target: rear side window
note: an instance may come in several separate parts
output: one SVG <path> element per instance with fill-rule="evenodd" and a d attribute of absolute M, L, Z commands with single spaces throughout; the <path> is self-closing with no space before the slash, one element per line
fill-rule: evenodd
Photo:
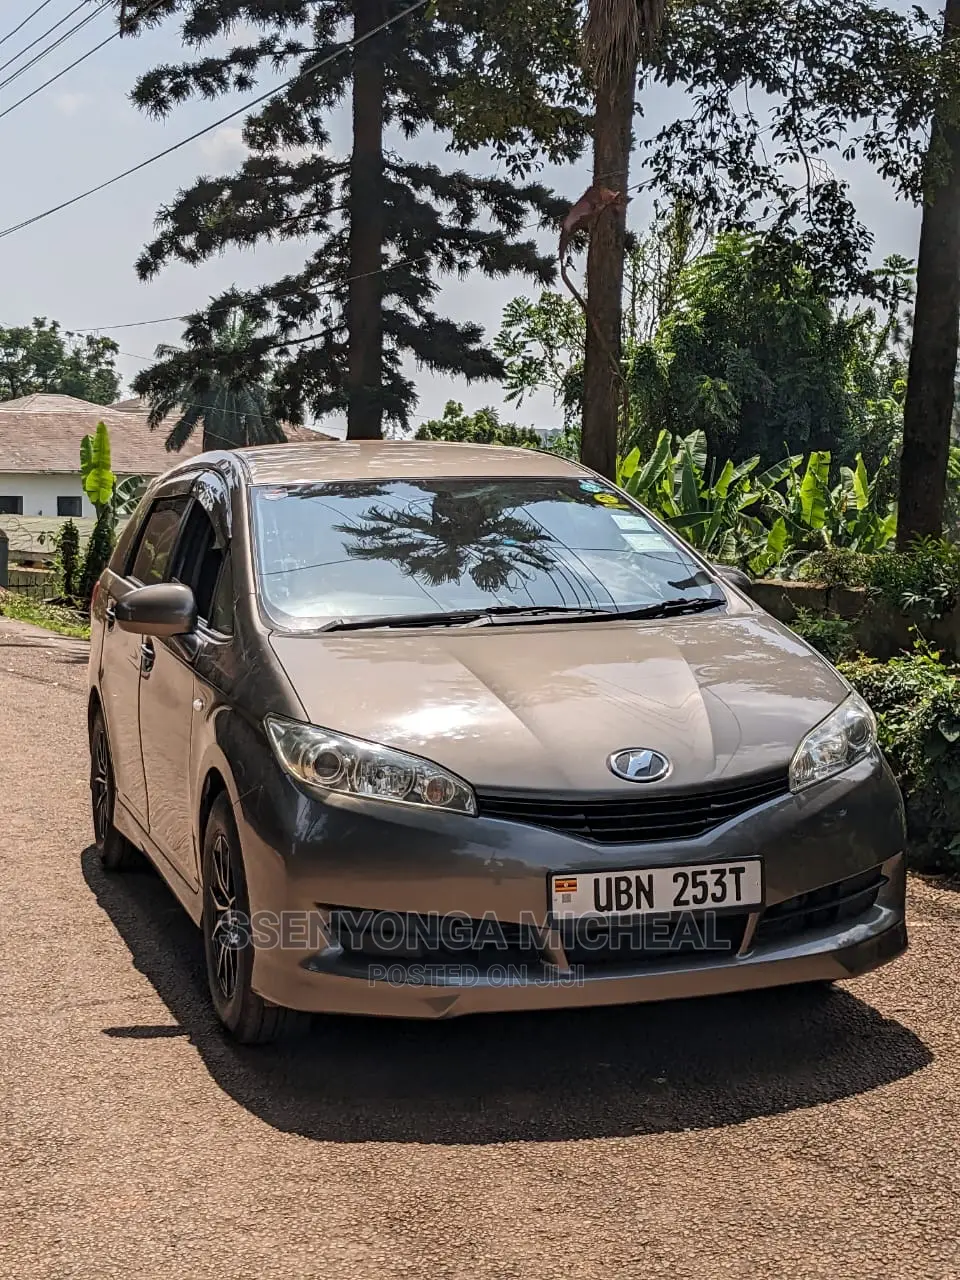
<path fill-rule="evenodd" d="M 173 575 L 185 585 L 189 586 L 194 593 L 199 618 L 209 623 L 213 598 L 220 577 L 224 559 L 224 550 L 218 546 L 214 527 L 208 514 L 198 502 L 194 502 L 186 521 Z"/>
<path fill-rule="evenodd" d="M 227 636 L 233 633 L 234 600 L 232 567 L 229 553 L 227 553 L 223 561 L 210 609 L 209 626 L 214 630 Z"/>
<path fill-rule="evenodd" d="M 129 575 L 143 585 L 149 585 L 165 581 L 168 575 L 172 557 L 183 516 L 189 500 L 186 496 L 159 500 L 154 506 L 145 523 Z"/>

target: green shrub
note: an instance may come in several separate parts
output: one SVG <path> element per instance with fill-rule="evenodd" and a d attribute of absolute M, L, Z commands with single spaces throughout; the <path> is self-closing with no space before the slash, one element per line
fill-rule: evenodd
<path fill-rule="evenodd" d="M 674 440 L 669 431 L 663 430 L 659 435 L 653 453 L 644 461 L 637 447 L 618 462 L 618 484 L 698 549 L 714 558 L 734 564 L 748 556 L 748 547 L 757 542 L 757 551 L 766 546 L 770 534 L 764 528 L 758 542 L 759 521 L 749 522 L 746 512 L 762 499 L 762 483 L 753 476 L 760 458 L 754 457 L 736 467 L 729 459 L 719 471 L 715 463 L 708 464 L 706 434 L 699 429 L 682 440 Z"/>
<path fill-rule="evenodd" d="M 871 477 L 859 453 L 854 467 L 839 467 L 839 481 L 831 487 L 831 454 L 824 451 L 790 457 L 758 474 L 759 455 L 736 464 L 708 458 L 707 437 L 701 429 L 679 440 L 663 429 L 647 458 L 636 448 L 618 461 L 618 483 L 700 550 L 759 575 L 792 573 L 800 558 L 840 547 L 859 553 L 873 553 L 887 546 L 896 534 L 896 518 L 891 501 L 883 495 L 887 459 Z"/>
<path fill-rule="evenodd" d="M 864 658 L 842 664 L 840 669 L 874 709 L 878 720 L 880 742 L 903 791 L 907 814 L 909 863 L 917 869 L 960 872 L 960 668 L 945 666 L 934 652 L 919 650 L 883 664 Z"/>
<path fill-rule="evenodd" d="M 868 555 L 841 548 L 833 548 L 807 556 L 798 568 L 800 577 L 829 585 L 862 586 L 896 609 L 920 622 L 931 621 L 947 614 L 960 602 L 960 547 L 945 541 L 927 539 L 918 541 L 908 552 L 889 551 Z"/>
<path fill-rule="evenodd" d="M 792 630 L 803 638 L 833 663 L 852 656 L 856 650 L 853 622 L 834 615 L 822 616 L 801 608 L 794 619 L 789 624 Z"/>
<path fill-rule="evenodd" d="M 946 542 L 927 539 L 918 542 L 906 553 L 897 552 L 870 558 L 868 569 L 868 587 L 907 614 L 926 622 L 943 616 L 954 608 L 960 598 L 960 547 Z"/>
<path fill-rule="evenodd" d="M 61 585 L 61 595 L 68 601 L 74 599 L 77 593 L 80 564 L 80 538 L 78 529 L 72 519 L 67 519 L 56 535 L 56 566 Z"/>
<path fill-rule="evenodd" d="M 804 558 L 797 567 L 797 575 L 800 579 L 821 583 L 827 586 L 865 586 L 868 579 L 868 556 L 845 547 L 835 547 L 829 549 L 813 553 Z"/>

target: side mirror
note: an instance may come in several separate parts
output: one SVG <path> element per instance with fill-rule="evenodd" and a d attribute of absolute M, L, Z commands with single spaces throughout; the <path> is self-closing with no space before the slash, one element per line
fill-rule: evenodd
<path fill-rule="evenodd" d="M 136 588 L 118 600 L 115 607 L 116 624 L 124 631 L 159 638 L 167 638 L 194 632 L 197 622 L 197 609 L 192 589 L 178 583 L 161 583 Z"/>
<path fill-rule="evenodd" d="M 712 564 L 712 568 L 717 575 L 738 589 L 748 593 L 752 585 L 752 581 L 746 573 L 739 569 L 731 566 L 720 564 Z"/>

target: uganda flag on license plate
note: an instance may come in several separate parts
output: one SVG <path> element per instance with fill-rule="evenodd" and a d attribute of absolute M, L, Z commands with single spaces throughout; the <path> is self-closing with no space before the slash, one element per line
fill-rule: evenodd
<path fill-rule="evenodd" d="M 570 878 L 559 878 L 554 881 L 554 889 L 556 893 L 575 893 L 577 890 L 577 880 L 575 876 Z"/>

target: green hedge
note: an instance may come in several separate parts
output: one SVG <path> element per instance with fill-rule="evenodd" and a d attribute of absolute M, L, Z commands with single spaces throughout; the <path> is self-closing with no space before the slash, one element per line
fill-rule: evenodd
<path fill-rule="evenodd" d="M 945 666 L 934 652 L 920 651 L 882 663 L 864 657 L 839 664 L 841 670 L 877 714 L 881 745 L 898 779 L 905 798 L 909 841 L 908 860 L 918 870 L 960 872 L 960 668 Z"/>

